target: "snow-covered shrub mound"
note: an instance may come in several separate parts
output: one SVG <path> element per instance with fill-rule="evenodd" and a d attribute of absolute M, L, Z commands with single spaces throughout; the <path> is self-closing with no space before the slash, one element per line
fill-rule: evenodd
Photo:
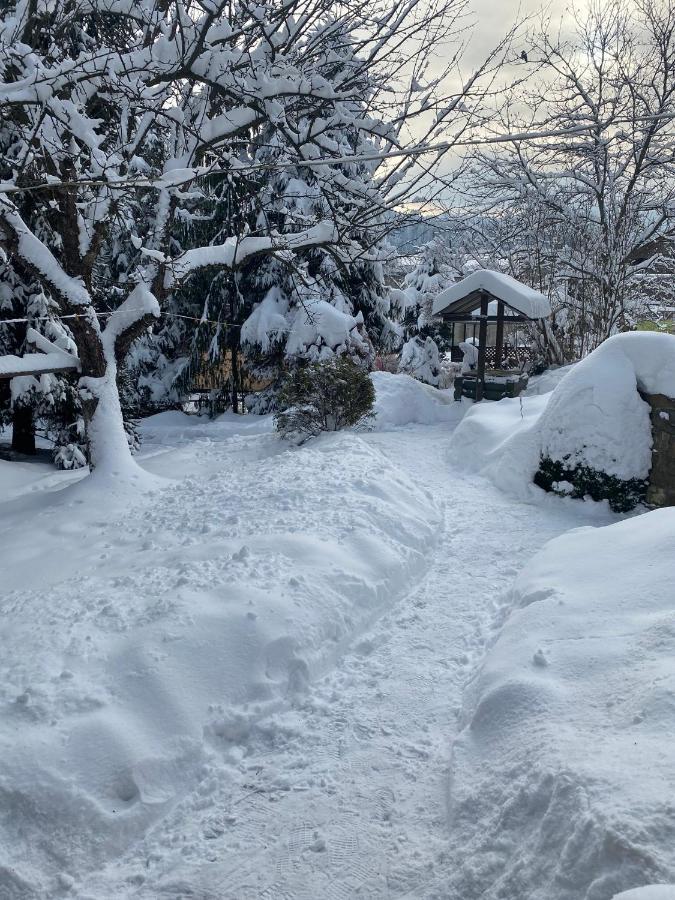
<path fill-rule="evenodd" d="M 595 499 L 607 498 L 617 511 L 630 508 L 644 493 L 651 462 L 652 442 L 649 405 L 641 398 L 639 392 L 675 396 L 675 337 L 666 334 L 626 333 L 609 339 L 590 355 L 570 369 L 551 394 L 514 401 L 500 401 L 498 410 L 486 403 L 473 409 L 454 433 L 451 453 L 459 463 L 486 472 L 498 482 L 524 494 L 535 477 L 540 486 L 577 497 L 588 494 Z"/>
<path fill-rule="evenodd" d="M 675 509 L 659 510 L 606 527 L 578 529 L 549 543 L 516 580 L 514 601 L 518 609 L 508 619 L 465 700 L 464 729 L 454 744 L 450 801 L 453 834 L 466 836 L 461 845 L 462 870 L 447 896 L 540 900 L 609 900 L 622 889 L 675 881 L 675 812 L 672 799 L 675 774 L 675 611 L 672 604 L 675 579 Z M 642 899 L 674 896 L 650 887 L 637 895 Z"/>
<path fill-rule="evenodd" d="M 370 376 L 375 387 L 376 395 L 374 407 L 377 428 L 385 428 L 415 424 L 423 424 L 430 425 L 447 422 L 456 423 L 468 409 L 468 402 L 454 402 L 452 391 L 438 389 L 425 384 L 406 374 L 393 374 L 386 372 L 373 372 Z"/>
<path fill-rule="evenodd" d="M 255 434 L 256 418 L 244 417 L 237 435 L 233 416 L 211 422 L 166 412 L 145 425 L 144 464 L 163 475 L 190 473 L 127 509 L 104 504 L 97 493 L 86 502 L 84 481 L 74 502 L 70 488 L 27 510 L 11 500 L 0 511 L 0 568 L 3 585 L 0 607 L 0 897 L 56 897 L 86 873 L 118 857 L 184 794 L 197 786 L 208 796 L 211 767 L 245 764 L 248 741 L 256 739 L 256 722 L 284 701 L 302 695 L 308 681 L 326 670 L 344 647 L 421 574 L 441 518 L 435 502 L 380 451 L 355 434 L 329 435 L 300 450 L 284 450 L 276 435 Z"/>
<path fill-rule="evenodd" d="M 338 356 L 322 362 L 294 368 L 284 378 L 278 397 L 280 409 L 275 416 L 275 425 L 281 436 L 299 444 L 323 432 L 337 431 L 347 427 L 361 425 L 371 418 L 375 392 L 366 370 L 347 356 Z"/>
<path fill-rule="evenodd" d="M 403 374 L 408 374 L 424 383 L 438 387 L 442 373 L 438 347 L 433 339 L 429 337 L 425 339 L 414 337 L 407 341 L 402 348 L 398 371 Z"/>

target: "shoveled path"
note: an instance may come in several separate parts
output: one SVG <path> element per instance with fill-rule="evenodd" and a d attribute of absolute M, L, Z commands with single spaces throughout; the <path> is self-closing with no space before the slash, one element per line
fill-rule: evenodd
<path fill-rule="evenodd" d="M 449 786 L 449 749 L 458 727 L 463 688 L 480 663 L 508 597 L 509 588 L 517 571 L 544 542 L 571 528 L 589 523 L 582 504 L 518 505 L 485 480 L 453 471 L 448 450 L 450 436 L 448 426 L 404 428 L 366 436 L 444 502 L 444 526 L 424 580 L 358 638 L 336 667 L 300 701 L 293 700 L 259 723 L 248 739 L 240 784 L 222 776 L 217 768 L 161 822 L 116 872 L 115 897 L 295 900 L 347 900 L 351 898 L 452 898 L 443 888 L 443 873 L 462 839 L 448 828 L 446 809 Z M 241 747 L 234 747 L 231 763 L 240 763 Z M 100 897 L 101 883 L 82 896 Z"/>

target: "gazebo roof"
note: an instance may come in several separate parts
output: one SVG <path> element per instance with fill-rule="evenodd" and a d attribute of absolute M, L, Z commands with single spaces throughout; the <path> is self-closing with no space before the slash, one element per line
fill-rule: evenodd
<path fill-rule="evenodd" d="M 433 314 L 446 318 L 460 318 L 472 314 L 480 305 L 481 295 L 487 293 L 492 300 L 499 300 L 522 317 L 530 320 L 548 317 L 551 313 L 550 301 L 542 294 L 507 275 L 491 270 L 479 269 L 439 294 L 435 299 L 433 306 Z"/>

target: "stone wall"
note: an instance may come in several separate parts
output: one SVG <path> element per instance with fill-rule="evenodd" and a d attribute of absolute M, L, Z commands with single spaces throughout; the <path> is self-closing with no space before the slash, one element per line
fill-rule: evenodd
<path fill-rule="evenodd" d="M 644 400 L 650 405 L 653 443 L 652 456 L 652 466 L 649 477 L 649 485 L 646 502 L 655 506 L 675 506 L 675 400 L 660 394 L 650 395 L 640 393 Z"/>

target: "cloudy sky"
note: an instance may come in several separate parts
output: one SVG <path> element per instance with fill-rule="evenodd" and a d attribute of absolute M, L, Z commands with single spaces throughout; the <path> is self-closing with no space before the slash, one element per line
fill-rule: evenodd
<path fill-rule="evenodd" d="M 522 32 L 522 37 L 517 38 L 513 46 L 514 63 L 521 51 L 529 49 L 527 31 L 537 31 L 542 22 L 542 9 L 550 21 L 551 30 L 556 32 L 560 22 L 570 18 L 568 10 L 573 0 L 502 0 L 469 0 L 468 11 L 474 26 L 461 62 L 461 81 L 465 80 L 472 70 L 479 66 L 517 22 L 525 23 Z M 462 153 L 458 150 L 450 152 L 443 160 L 438 171 L 444 177 L 450 176 L 457 167 Z M 423 205 L 420 209 L 424 209 L 427 214 L 439 210 L 443 205 L 456 199 L 454 189 L 442 190 L 438 199 L 440 204 Z M 518 69 L 509 67 L 505 71 L 506 81 L 517 73 L 519 77 L 526 73 L 520 65 Z M 577 0 L 577 8 L 582 8 L 591 0 Z M 436 62 L 440 70 L 445 62 L 440 54 Z M 446 136 L 450 137 L 453 131 L 450 125 Z M 410 208 L 417 208 L 417 204 L 410 204 Z M 417 137 L 413 130 L 411 137 Z"/>
<path fill-rule="evenodd" d="M 535 18 L 530 25 L 535 26 L 540 11 L 545 8 L 555 24 L 564 17 L 567 9 L 570 5 L 569 0 L 519 0 L 471 0 L 470 6 L 476 23 L 470 46 L 470 52 L 467 56 L 467 62 L 478 63 L 498 42 L 514 23 L 531 16 Z"/>

